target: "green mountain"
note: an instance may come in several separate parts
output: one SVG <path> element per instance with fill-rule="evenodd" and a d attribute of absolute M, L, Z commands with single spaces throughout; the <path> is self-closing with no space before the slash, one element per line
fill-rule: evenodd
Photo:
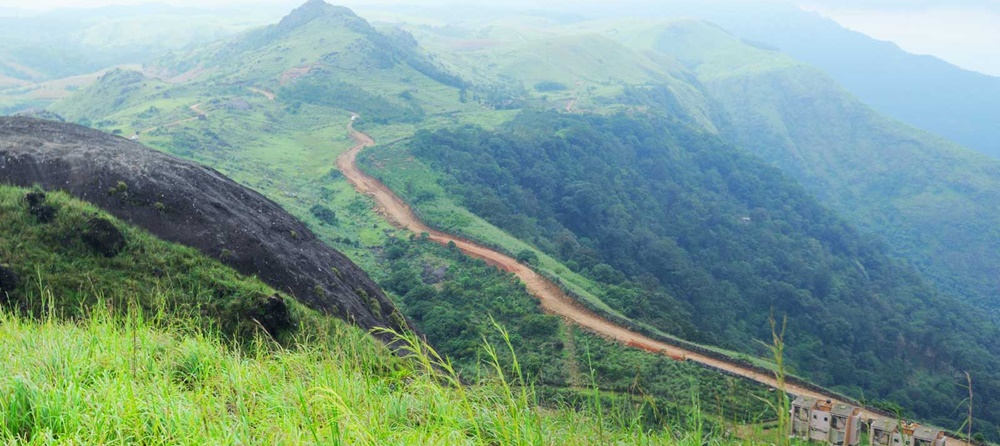
<path fill-rule="evenodd" d="M 335 167 L 336 157 L 352 145 L 343 128 L 357 112 L 356 124 L 381 142 L 401 142 L 370 157 L 368 168 L 407 199 L 432 223 L 522 255 L 594 308 L 657 331 L 734 349 L 747 360 L 761 362 L 769 307 L 790 315 L 789 354 L 801 372 L 853 395 L 905 404 L 909 411 L 945 425 L 958 426 L 953 408 L 962 400 L 953 378 L 962 368 L 975 371 L 987 401 L 993 401 L 994 324 L 975 320 L 977 313 L 951 295 L 977 303 L 975 285 L 960 289 L 942 280 L 955 267 L 903 243 L 914 237 L 940 237 L 903 213 L 884 214 L 886 193 L 844 195 L 879 180 L 905 149 L 881 150 L 886 141 L 912 140 L 933 158 L 953 151 L 956 160 L 975 158 L 868 110 L 817 71 L 771 49 L 745 44 L 719 28 L 699 22 L 619 21 L 565 25 L 512 20 L 471 30 L 414 26 L 377 30 L 348 10 L 313 1 L 277 23 L 192 52 L 169 55 L 145 67 L 146 74 L 114 72 L 51 108 L 72 120 L 138 138 L 148 145 L 208 164 L 263 193 L 309 223 L 322 239 L 351 257 L 397 297 L 400 306 L 464 372 L 477 377 L 478 340 L 491 329 L 491 316 L 512 329 L 512 345 L 532 377 L 551 389 L 579 389 L 582 365 L 602 371 L 597 383 L 605 390 L 629 391 L 629 377 L 653 395 L 676 402 L 681 383 L 700 373 L 590 339 L 548 316 L 509 278 L 479 263 L 394 230 L 377 213 L 371 200 L 357 194 Z M 566 110 L 586 116 L 521 113 L 522 109 Z M 977 415 L 989 422 L 1000 419 L 996 407 L 985 407 Z M 904 191 L 915 178 L 909 169 L 894 184 Z M 876 223 L 879 215 L 898 217 L 896 229 Z M 924 179 L 935 179 L 944 167 L 923 166 Z M 937 245 L 963 256 L 951 238 Z M 957 186 L 942 196 L 969 197 Z M 603 352 L 595 362 L 587 358 L 590 349 Z M 971 228 L 968 237 L 989 240 Z"/>
<path fill-rule="evenodd" d="M 835 209 L 851 217 L 855 224 L 884 238 L 896 254 L 904 257 L 943 289 L 995 314 L 997 306 L 995 264 L 1000 261 L 994 225 L 998 186 L 994 180 L 995 162 L 927 133 L 889 119 L 866 107 L 823 73 L 766 46 L 748 44 L 716 26 L 693 20 L 670 21 L 631 19 L 577 23 L 567 26 L 519 29 L 520 38 L 506 36 L 489 25 L 480 31 L 449 28 L 410 27 L 435 50 L 456 49 L 471 37 L 481 33 L 490 43 L 459 53 L 456 59 L 494 68 L 531 66 L 535 69 L 501 71 L 529 85 L 547 77 L 564 85 L 583 85 L 561 95 L 575 99 L 576 110 L 604 112 L 653 105 L 756 153 L 778 166 Z M 613 39 L 624 49 L 588 43 L 586 53 L 567 51 L 549 42 L 550 36 L 558 36 L 554 41 L 595 40 L 594 36 Z M 618 73 L 648 73 L 650 62 L 658 62 L 674 81 L 623 75 Z M 596 60 L 617 60 L 614 70 L 601 70 Z M 616 56 L 633 53 L 630 63 Z M 679 79 L 686 87 L 676 86 Z"/>
<path fill-rule="evenodd" d="M 330 5 L 320 0 L 314 0 L 302 5 L 276 24 L 250 31 L 234 39 L 224 41 L 195 52 L 179 54 L 159 60 L 153 66 L 176 75 L 194 70 L 195 78 L 210 78 L 213 82 L 242 84 L 257 83 L 264 87 L 276 88 L 296 83 L 299 79 L 322 77 L 327 81 L 332 78 L 349 83 L 362 75 L 368 77 L 375 74 L 365 82 L 378 82 L 381 94 L 388 94 L 396 84 L 409 82 L 414 83 L 425 77 L 450 86 L 461 87 L 461 80 L 438 67 L 421 52 L 415 41 L 404 34 L 378 31 L 347 8 Z"/>
<path fill-rule="evenodd" d="M 385 159 L 415 156 L 439 174 L 442 186 L 462 205 L 515 236 L 542 248 L 574 271 L 601 283 L 600 298 L 619 313 L 674 335 L 751 354 L 762 353 L 750 339 L 766 339 L 770 314 L 789 316 L 786 359 L 793 369 L 821 385 L 834 387 L 854 396 L 895 401 L 923 418 L 948 425 L 948 411 L 966 396 L 951 381 L 965 369 L 982 377 L 992 376 L 996 326 L 991 321 L 971 319 L 978 312 L 926 284 L 912 268 L 888 256 L 884 245 L 859 234 L 855 227 L 826 209 L 793 181 L 749 154 L 727 146 L 718 139 L 697 133 L 672 120 L 527 113 L 494 132 L 471 128 L 421 133 L 399 147 L 378 149 L 368 155 L 368 168 L 386 177 L 393 175 Z M 988 402 L 980 408 L 986 420 L 994 409 Z M 922 376 L 920 381 L 907 380 L 914 372 Z"/>
<path fill-rule="evenodd" d="M 642 54 L 656 54 L 672 68 L 681 65 L 689 76 L 683 77 L 706 98 L 703 107 L 713 111 L 714 127 L 702 127 L 778 166 L 860 230 L 886 240 L 891 255 L 904 258 L 942 291 L 988 311 L 988 321 L 995 321 L 996 238 L 994 224 L 997 199 L 994 161 L 934 136 L 881 115 L 864 105 L 819 71 L 764 45 L 745 43 L 716 26 L 692 20 L 676 21 L 625 20 L 581 23 L 562 28 L 537 30 L 538 35 L 550 34 L 586 36 L 599 32 Z M 698 122 L 690 116 L 691 107 L 678 107 L 684 97 L 668 86 L 649 84 L 614 91 L 593 89 L 590 110 L 606 112 L 626 107 L 633 112 L 651 105 L 689 124 Z M 529 228 L 536 223 L 546 228 L 552 220 L 538 214 L 519 224 L 510 217 L 495 221 L 516 234 L 539 237 Z M 465 59 L 508 63 L 510 52 L 483 45 Z M 494 202 L 479 210 L 487 215 L 521 214 L 532 208 L 523 202 L 505 208 Z M 566 63 L 547 67 L 551 76 L 573 72 L 577 65 L 554 56 L 539 59 Z M 447 33 L 419 33 L 440 48 L 458 32 L 448 29 Z M 525 44 L 525 61 L 531 61 L 544 46 L 543 37 Z M 957 317 L 968 319 L 981 318 L 981 314 L 965 309 Z M 613 83 L 616 70 L 600 73 L 604 82 Z M 927 415 L 948 404 L 923 405 Z M 646 58 L 620 69 L 625 72 L 644 65 Z M 526 69 L 523 79 L 528 84 L 538 75 Z M 517 43 L 498 39 L 495 48 Z M 540 246 L 553 241 L 551 232 L 545 241 L 532 240 Z M 821 336 L 824 344 L 837 338 Z"/>
<path fill-rule="evenodd" d="M 774 51 L 747 46 L 718 28 L 693 22 L 682 26 L 665 26 L 651 47 L 685 62 L 696 75 L 708 94 L 724 108 L 732 126 L 728 139 L 780 167 L 833 208 L 854 219 L 858 225 L 882 236 L 896 253 L 908 259 L 945 291 L 961 296 L 995 315 L 998 303 L 996 273 L 998 245 L 996 228 L 990 222 L 1000 217 L 997 205 L 1000 201 L 1000 183 L 996 182 L 997 162 L 928 133 L 887 118 L 868 108 L 822 73 Z M 707 34 L 713 38 L 695 38 L 702 48 L 696 50 L 679 36 L 699 36 Z M 737 52 L 745 55 L 742 60 L 728 55 Z"/>
<path fill-rule="evenodd" d="M 567 33 L 550 31 L 545 28 L 526 27 L 522 24 L 514 33 L 497 25 L 491 25 L 481 30 L 446 27 L 412 26 L 406 27 L 442 61 L 465 78 L 488 84 L 504 79 L 521 84 L 545 102 L 558 105 L 564 109 L 589 110 L 604 108 L 615 103 L 611 99 L 621 95 L 627 86 L 654 84 L 667 87 L 678 101 L 674 104 L 698 126 L 714 130 L 717 120 L 703 92 L 691 83 L 690 73 L 673 59 L 651 51 L 637 51 L 600 32 Z"/>
<path fill-rule="evenodd" d="M 956 142 L 966 147 L 995 157 L 1000 156 L 1000 146 L 995 122 L 997 118 L 995 104 L 1000 96 L 1000 78 L 964 70 L 934 57 L 907 53 L 891 42 L 880 41 L 843 27 L 832 20 L 781 2 L 743 2 L 735 4 L 708 1 L 698 2 L 659 1 L 655 2 L 636 2 L 615 12 L 629 17 L 641 12 L 644 17 L 698 17 L 722 26 L 736 36 L 750 42 L 760 42 L 821 70 L 867 105 L 882 113 Z"/>

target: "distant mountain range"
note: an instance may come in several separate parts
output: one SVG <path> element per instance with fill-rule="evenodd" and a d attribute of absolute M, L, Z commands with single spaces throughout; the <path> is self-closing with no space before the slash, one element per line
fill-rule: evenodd
<path fill-rule="evenodd" d="M 165 51 L 182 48 L 193 43 L 213 41 L 251 27 L 267 23 L 271 15 L 265 12 L 251 12 L 241 11 L 229 15 L 193 8 L 183 8 L 155 4 L 150 5 L 61 10 L 29 15 L 6 17 L 0 11 L 0 40 L 5 41 L 0 51 L 0 75 L 35 82 L 91 73 L 113 65 L 145 63 L 158 57 Z"/>
<path fill-rule="evenodd" d="M 649 3 L 641 2 L 640 6 L 624 7 L 618 11 L 623 15 L 674 17 L 698 17 L 717 24 L 751 44 L 765 44 L 822 70 L 865 103 L 882 113 L 945 137 L 965 146 L 994 157 L 1000 157 L 1000 94 L 1000 78 L 965 70 L 934 57 L 909 54 L 893 43 L 880 41 L 843 27 L 834 21 L 780 2 L 688 2 L 672 1 Z"/>
<path fill-rule="evenodd" d="M 995 125 L 1000 115 L 1000 78 L 965 70 L 934 57 L 909 54 L 893 43 L 881 41 L 848 29 L 815 13 L 804 11 L 789 3 L 763 0 L 734 2 L 725 0 L 691 1 L 672 0 L 660 1 L 636 0 L 617 2 L 612 6 L 596 3 L 574 5 L 572 14 L 552 11 L 560 7 L 540 5 L 546 12 L 518 12 L 516 7 L 505 8 L 498 6 L 492 15 L 529 16 L 564 24 L 609 17 L 633 17 L 674 19 L 695 18 L 715 23 L 751 45 L 773 48 L 822 70 L 866 104 L 887 115 L 947 138 L 962 145 L 994 157 L 1000 157 L 1000 126 Z M 409 8 L 407 12 L 417 15 L 428 15 L 453 24 L 475 25 L 484 21 L 488 14 L 469 8 Z"/>

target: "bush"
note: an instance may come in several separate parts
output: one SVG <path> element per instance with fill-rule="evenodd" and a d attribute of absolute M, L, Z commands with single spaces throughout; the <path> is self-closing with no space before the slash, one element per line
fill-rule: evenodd
<path fill-rule="evenodd" d="M 534 89 L 539 92 L 543 92 L 564 91 L 568 89 L 566 85 L 562 83 L 554 81 L 542 81 L 534 85 Z"/>
<path fill-rule="evenodd" d="M 317 204 L 312 206 L 310 210 L 311 214 L 323 223 L 331 226 L 335 226 L 339 223 L 335 212 L 325 206 Z"/>
<path fill-rule="evenodd" d="M 538 258 L 537 254 L 533 251 L 528 249 L 525 249 L 518 252 L 516 256 L 516 260 L 521 263 L 529 265 L 534 265 L 538 263 Z"/>

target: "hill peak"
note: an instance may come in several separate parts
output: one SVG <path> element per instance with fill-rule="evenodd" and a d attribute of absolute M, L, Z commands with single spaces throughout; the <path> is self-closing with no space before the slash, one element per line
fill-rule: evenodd
<path fill-rule="evenodd" d="M 352 21 L 362 20 L 351 9 L 341 6 L 336 6 L 329 4 L 323 0 L 309 0 L 294 10 L 281 20 L 278 26 L 284 29 L 296 28 L 321 17 L 346 19 Z"/>

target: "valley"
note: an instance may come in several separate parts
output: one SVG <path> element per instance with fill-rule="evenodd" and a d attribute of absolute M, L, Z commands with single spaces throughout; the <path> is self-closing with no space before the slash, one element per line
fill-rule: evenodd
<path fill-rule="evenodd" d="M 605 338 L 613 340 L 626 347 L 639 349 L 653 354 L 662 355 L 678 361 L 691 361 L 774 388 L 781 387 L 791 395 L 808 397 L 839 404 L 853 404 L 833 394 L 817 391 L 816 387 L 806 387 L 790 383 L 779 383 L 773 372 L 751 368 L 660 341 L 622 327 L 592 312 L 564 293 L 560 287 L 513 258 L 490 249 L 429 227 L 414 214 L 406 203 L 375 178 L 364 173 L 357 165 L 357 155 L 363 150 L 376 144 L 372 137 L 354 129 L 353 124 L 358 115 L 352 114 L 347 130 L 355 145 L 337 158 L 337 165 L 358 192 L 373 198 L 378 207 L 376 211 L 395 226 L 418 235 L 427 234 L 430 240 L 444 246 L 454 245 L 466 255 L 484 260 L 491 265 L 514 274 L 525 284 L 529 293 L 540 301 L 541 307 L 547 312 Z M 872 412 L 862 413 L 862 418 L 867 423 L 894 423 L 896 418 Z M 947 445 L 956 446 L 966 443 L 955 439 L 948 439 Z"/>
<path fill-rule="evenodd" d="M 286 209 L 319 241 L 341 252 L 368 274 L 388 298 L 373 304 L 360 292 L 354 314 L 379 314 L 412 325 L 466 383 L 493 380 L 492 366 L 484 367 L 485 345 L 507 345 L 496 358 L 498 368 L 522 374 L 519 384 L 538 389 L 538 407 L 580 406 L 593 392 L 605 395 L 643 429 L 664 429 L 700 414 L 720 439 L 736 425 L 769 426 L 779 420 L 776 372 L 786 373 L 788 393 L 866 406 L 865 417 L 913 419 L 954 430 L 972 423 L 981 438 L 995 439 L 989 427 L 1000 422 L 1000 306 L 996 301 L 1000 244 L 994 224 L 1000 208 L 1000 162 L 880 114 L 818 69 L 765 44 L 744 40 L 715 24 L 660 11 L 643 17 L 553 16 L 532 12 L 467 19 L 416 14 L 407 21 L 369 21 L 349 9 L 311 0 L 272 24 L 225 28 L 233 32 L 198 44 L 153 51 L 140 65 L 103 65 L 89 75 L 60 72 L 34 60 L 32 80 L 0 72 L 0 109 L 46 108 L 33 116 L 66 119 L 206 166 Z M 770 320 L 787 318 L 787 347 L 777 365 L 772 350 Z M 37 102 L 29 96 L 32 83 L 52 82 L 64 90 Z M 294 297 L 303 303 L 316 302 L 322 287 L 299 284 Z M 975 413 L 966 417 L 966 374 L 975 382 Z M 215 20 L 206 15 L 191 23 L 211 29 Z M 299 241 L 303 229 L 274 235 Z"/>

